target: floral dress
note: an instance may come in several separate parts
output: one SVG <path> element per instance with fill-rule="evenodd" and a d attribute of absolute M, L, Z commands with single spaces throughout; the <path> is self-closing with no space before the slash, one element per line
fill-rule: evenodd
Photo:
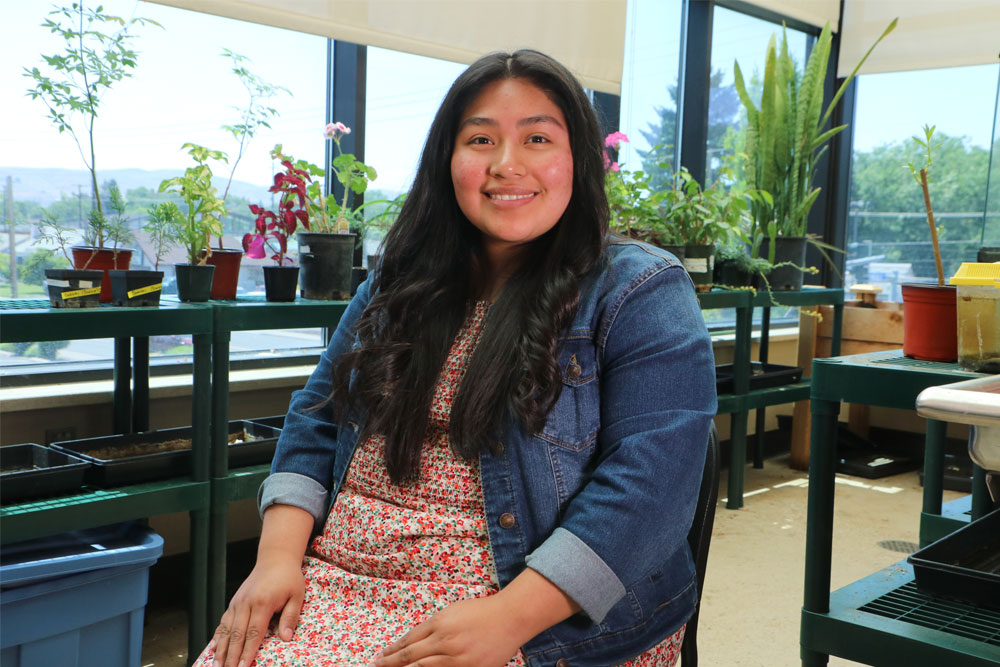
<path fill-rule="evenodd" d="M 489 543 L 478 462 L 469 463 L 454 455 L 449 445 L 448 430 L 451 405 L 477 342 L 490 304 L 480 301 L 457 335 L 438 381 L 433 398 L 418 480 L 398 486 L 389 479 L 382 457 L 384 439 L 376 434 L 358 446 L 322 533 L 313 539 L 302 566 L 306 582 L 305 597 L 294 639 L 287 643 L 276 636 L 272 625 L 257 654 L 256 667 L 365 667 L 381 650 L 449 604 L 463 599 L 492 595 L 499 590 Z M 675 666 L 684 632 L 683 626 L 678 632 L 644 654 L 624 664 L 632 667 Z M 195 667 L 210 667 L 212 652 L 205 650 Z M 506 667 L 527 664 L 519 652 Z"/>

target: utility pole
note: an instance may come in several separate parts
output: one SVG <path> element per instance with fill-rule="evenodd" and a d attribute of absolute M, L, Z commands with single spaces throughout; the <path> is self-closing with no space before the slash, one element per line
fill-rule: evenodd
<path fill-rule="evenodd" d="M 78 186 L 78 224 L 81 229 L 84 227 L 84 223 L 82 213 L 82 187 L 79 183 Z"/>
<path fill-rule="evenodd" d="M 6 181 L 5 196 L 6 204 L 5 208 L 9 239 L 8 245 L 9 249 L 11 288 L 11 297 L 16 298 L 18 295 L 18 281 L 16 257 L 16 246 L 15 225 L 12 202 L 13 198 L 12 178 L 9 174 Z"/>

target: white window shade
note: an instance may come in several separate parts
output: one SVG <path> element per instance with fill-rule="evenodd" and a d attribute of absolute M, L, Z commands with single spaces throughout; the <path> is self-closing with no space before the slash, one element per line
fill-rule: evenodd
<path fill-rule="evenodd" d="M 470 63 L 488 52 L 533 48 L 551 55 L 569 68 L 586 87 L 615 94 L 620 92 L 627 0 L 509 0 L 500 4 L 493 0 L 289 0 L 146 0 L 161 4 L 353 42 L 462 63 Z"/>
<path fill-rule="evenodd" d="M 1000 50 L 1000 1 L 991 0 L 845 0 L 838 76 L 846 77 L 894 17 L 900 17 L 896 29 L 877 46 L 860 71 L 864 73 L 893 72 L 997 63 Z"/>
<path fill-rule="evenodd" d="M 829 21 L 833 31 L 837 30 L 840 8 L 840 0 L 749 0 L 748 3 L 790 18 L 796 19 L 821 28 Z M 852 0 L 845 0 L 848 4 Z"/>

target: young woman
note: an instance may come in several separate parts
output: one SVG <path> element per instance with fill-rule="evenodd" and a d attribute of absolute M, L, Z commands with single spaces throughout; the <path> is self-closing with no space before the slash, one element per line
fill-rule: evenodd
<path fill-rule="evenodd" d="M 694 568 L 686 540 L 698 492 L 710 424 L 716 409 L 713 353 L 689 277 L 673 256 L 639 242 L 608 238 L 601 135 L 594 112 L 581 86 L 566 69 L 546 55 L 528 50 L 482 57 L 455 81 L 433 122 L 410 195 L 384 244 L 383 260 L 349 305 L 324 356 L 304 389 L 294 394 L 270 474 L 259 492 L 263 526 L 256 566 L 234 597 L 199 664 L 364 666 L 673 665 L 696 598 Z"/>

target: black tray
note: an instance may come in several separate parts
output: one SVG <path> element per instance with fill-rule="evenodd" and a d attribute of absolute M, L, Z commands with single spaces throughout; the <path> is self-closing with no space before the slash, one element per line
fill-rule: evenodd
<path fill-rule="evenodd" d="M 92 466 L 86 473 L 86 483 L 101 487 L 114 486 L 187 475 L 191 472 L 191 448 L 173 451 L 157 452 L 110 458 L 100 458 L 94 453 L 102 449 L 120 450 L 127 447 L 159 444 L 178 439 L 191 439 L 193 430 L 190 426 L 160 430 L 146 433 L 111 436 L 53 443 L 51 447 L 91 462 Z M 258 439 L 229 446 L 229 468 L 235 468 L 271 461 L 280 430 L 243 420 L 229 421 L 229 434 L 245 432 Z"/>
<path fill-rule="evenodd" d="M 83 482 L 85 471 L 90 467 L 90 463 L 72 455 L 60 452 L 35 444 L 19 444 L 0 448 L 0 502 L 7 504 L 19 502 L 42 497 L 60 495 L 80 489 Z"/>
<path fill-rule="evenodd" d="M 771 364 L 762 364 L 758 362 L 752 362 L 749 383 L 749 390 L 761 389 L 795 383 L 800 380 L 803 371 L 802 367 Z M 734 392 L 734 373 L 732 364 L 716 365 L 717 394 L 729 394 Z"/>
<path fill-rule="evenodd" d="M 283 428 L 286 414 L 282 414 L 269 417 L 253 418 L 249 420 L 254 423 L 278 429 L 279 431 Z"/>
<path fill-rule="evenodd" d="M 951 534 L 910 555 L 907 560 L 913 567 L 916 585 L 920 590 L 929 594 L 962 600 L 986 607 L 1000 610 L 1000 510 L 995 510 Z"/>

